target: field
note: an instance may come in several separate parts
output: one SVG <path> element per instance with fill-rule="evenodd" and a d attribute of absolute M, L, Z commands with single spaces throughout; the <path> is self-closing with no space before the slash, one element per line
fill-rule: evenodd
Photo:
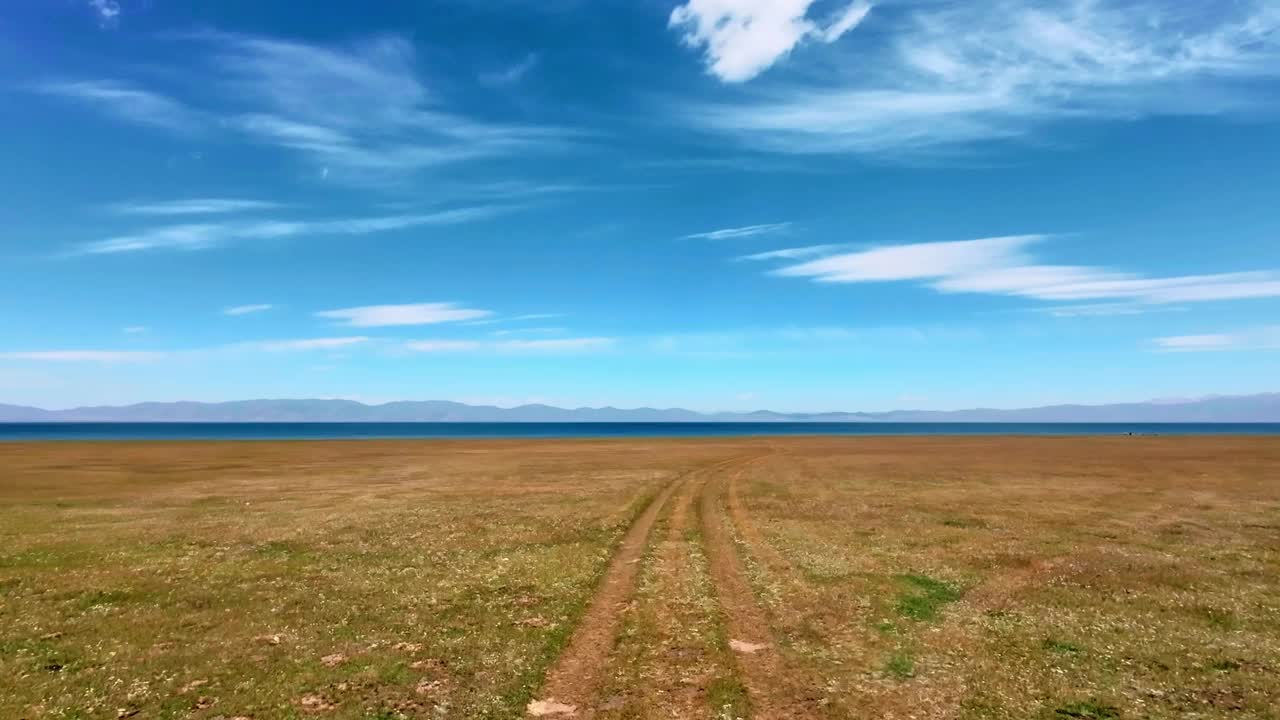
<path fill-rule="evenodd" d="M 0 444 L 0 718 L 380 719 L 407 718 L 997 718 L 1043 720 L 1138 718 L 1280 718 L 1280 438 L 1140 437 L 1054 438 L 814 438 L 672 440 Z"/>

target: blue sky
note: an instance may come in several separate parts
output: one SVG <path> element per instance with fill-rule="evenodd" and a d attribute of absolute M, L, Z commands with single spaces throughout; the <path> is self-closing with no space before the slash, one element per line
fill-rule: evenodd
<path fill-rule="evenodd" d="M 361 400 L 448 399 L 470 402 L 798 410 L 1019 406 L 1276 391 L 1280 361 L 1280 3 L 1275 0 L 964 0 L 688 0 L 445 0 L 314 7 L 274 1 L 59 0 L 11 4 L 0 23 L 0 402 L 54 407 L 153 400 L 336 396 Z"/>

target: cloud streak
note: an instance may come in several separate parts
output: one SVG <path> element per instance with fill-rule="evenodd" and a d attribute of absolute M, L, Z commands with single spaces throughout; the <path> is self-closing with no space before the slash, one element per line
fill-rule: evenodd
<path fill-rule="evenodd" d="M 792 225 L 791 221 L 778 223 L 760 224 L 741 227 L 727 228 L 687 235 L 682 239 L 704 239 L 715 240 L 734 239 L 779 233 L 789 230 Z"/>
<path fill-rule="evenodd" d="M 79 245 L 71 254 L 86 255 L 106 255 L 161 250 L 176 250 L 189 251 L 204 250 L 244 241 L 281 239 L 307 235 L 362 235 L 420 227 L 458 224 L 491 217 L 510 208 L 497 206 L 477 206 L 422 213 L 306 221 L 284 220 L 230 221 L 225 222 L 191 223 L 163 226 L 136 233 L 112 237 Z"/>
<path fill-rule="evenodd" d="M 604 337 L 576 337 L 572 338 L 538 339 L 519 339 L 492 341 L 464 340 L 425 340 L 406 343 L 405 348 L 414 352 L 427 353 L 452 353 L 475 352 L 510 353 L 573 353 L 599 351 L 612 347 L 616 342 L 616 338 Z"/>
<path fill-rule="evenodd" d="M 273 309 L 275 305 L 269 304 L 249 304 L 244 305 L 228 307 L 222 310 L 222 314 L 228 316 L 240 316 L 264 312 Z"/>
<path fill-rule="evenodd" d="M 560 149 L 572 142 L 575 134 L 565 129 L 535 123 L 483 121 L 458 109 L 420 77 L 413 44 L 401 35 L 376 36 L 343 45 L 326 46 L 245 34 L 203 32 L 185 36 L 197 57 L 179 96 L 194 98 L 189 102 L 120 80 L 100 79 L 48 82 L 36 87 L 40 92 L 81 102 L 120 120 L 188 135 L 198 132 L 231 133 L 258 144 L 276 147 L 298 154 L 328 177 L 360 184 L 389 184 L 422 169 L 471 160 Z M 200 87 L 199 101 L 185 89 Z"/>
<path fill-rule="evenodd" d="M 226 198 L 192 198 L 177 200 L 141 203 L 119 203 L 109 206 L 109 210 L 119 215 L 168 216 L 223 214 L 278 209 L 282 205 L 272 202 L 246 199 Z"/>
<path fill-rule="evenodd" d="M 1155 339 L 1153 343 L 1157 349 L 1169 352 L 1212 352 L 1258 350 L 1280 350 L 1280 326 L 1270 326 L 1234 332 L 1163 337 Z"/>
<path fill-rule="evenodd" d="M 363 336 L 347 336 L 292 339 L 248 341 L 214 347 L 180 350 L 146 351 L 90 349 L 19 351 L 0 352 L 0 360 L 60 363 L 88 363 L 111 364 L 153 362 L 166 359 L 198 357 L 231 352 L 257 352 L 274 353 L 334 350 L 355 346 L 369 342 L 370 338 Z"/>
<path fill-rule="evenodd" d="M 318 317 L 337 321 L 344 325 L 355 327 L 380 327 L 436 324 L 475 320 L 493 315 L 492 311 L 462 307 L 453 302 L 434 302 L 413 304 L 365 306 L 323 311 L 314 314 Z"/>
<path fill-rule="evenodd" d="M 882 247 L 850 253 L 839 253 L 775 269 L 772 274 L 787 277 L 800 277 L 823 283 L 918 282 L 940 293 L 973 293 L 1011 296 L 1058 302 L 1119 301 L 1152 305 L 1272 297 L 1280 297 L 1280 271 L 1258 271 L 1162 277 L 1153 277 L 1092 266 L 1049 265 L 1037 262 L 1029 250 L 1046 239 L 1046 235 L 1021 235 L 949 242 L 923 243 Z"/>
<path fill-rule="evenodd" d="M 141 88 L 126 82 L 106 80 L 71 81 L 50 82 L 35 86 L 38 92 L 48 95 L 68 99 L 97 109 L 110 117 L 123 122 L 159 128 L 182 135 L 192 135 L 205 129 L 206 119 L 201 113 L 163 94 Z"/>
<path fill-rule="evenodd" d="M 105 350 L 46 350 L 44 351 L 30 351 L 0 352 L 0 359 L 5 360 L 69 363 L 81 362 L 109 364 L 146 362 L 161 359 L 168 354 L 161 352 Z"/>

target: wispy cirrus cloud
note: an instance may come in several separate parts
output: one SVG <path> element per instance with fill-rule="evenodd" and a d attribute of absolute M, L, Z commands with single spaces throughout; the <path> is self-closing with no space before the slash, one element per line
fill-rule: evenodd
<path fill-rule="evenodd" d="M 233 306 L 225 308 L 221 311 L 223 315 L 230 316 L 240 316 L 259 313 L 268 311 L 274 308 L 274 304 L 245 304 L 247 305 Z"/>
<path fill-rule="evenodd" d="M 1163 277 L 1152 277 L 1094 266 L 1049 265 L 1038 262 L 1031 252 L 1033 246 L 1047 239 L 1047 235 L 1020 235 L 969 240 L 888 246 L 847 253 L 838 253 L 774 269 L 773 274 L 788 277 L 798 277 L 826 283 L 851 283 L 916 281 L 941 293 L 975 293 L 1014 296 L 1047 301 L 1125 301 L 1134 303 L 1161 304 L 1271 297 L 1280 297 L 1280 271 L 1255 271 Z"/>
<path fill-rule="evenodd" d="M 1162 337 L 1153 341 L 1154 346 L 1159 350 L 1171 352 L 1211 352 L 1253 350 L 1280 350 L 1280 326 L 1268 326 L 1239 331 L 1219 333 Z"/>
<path fill-rule="evenodd" d="M 693 102 L 681 109 L 688 122 L 738 138 L 755 148 L 792 153 L 862 153 L 894 155 L 935 152 L 962 144 L 1024 137 L 1049 122 L 1091 119 L 1128 119 L 1156 115 L 1206 115 L 1236 113 L 1274 105 L 1274 99 L 1251 83 L 1280 76 L 1280 7 L 1270 0 L 1249 0 L 1216 4 L 1139 2 L 1108 3 L 1080 0 L 984 0 L 970 3 L 905 3 L 877 12 L 877 36 L 845 51 L 842 60 L 806 74 L 804 79 L 773 83 L 725 102 Z"/>
<path fill-rule="evenodd" d="M 256 341 L 242 343 L 236 346 L 237 349 L 248 349 L 261 350 L 267 352 L 282 352 L 339 349 L 361 344 L 368 342 L 370 338 L 363 336 L 349 336 L 345 337 L 330 337 L 278 340 Z"/>
<path fill-rule="evenodd" d="M 0 359 L 5 360 L 69 363 L 80 362 L 112 364 L 117 363 L 130 363 L 154 361 L 166 357 L 168 353 L 147 351 L 95 350 L 43 350 L 41 351 L 22 351 L 0 352 Z"/>
<path fill-rule="evenodd" d="M 817 245 L 779 249 L 740 256 L 735 259 L 753 261 L 776 260 L 791 260 L 832 254 L 833 252 L 847 246 L 842 244 L 823 244 Z"/>
<path fill-rule="evenodd" d="M 572 353 L 604 350 L 610 348 L 617 342 L 616 338 L 604 337 L 576 337 L 572 338 L 537 339 L 519 339 L 488 341 L 470 340 L 425 340 L 406 343 L 404 347 L 411 351 L 425 353 L 487 352 L 506 353 Z"/>
<path fill-rule="evenodd" d="M 68 349 L 0 352 L 0 360 L 63 363 L 94 363 L 105 364 L 150 362 L 178 358 L 195 358 L 226 353 L 257 352 L 274 353 L 338 350 L 367 343 L 372 339 L 364 336 L 346 336 L 247 341 L 211 347 L 189 349 L 144 351 L 103 349 Z"/>
<path fill-rule="evenodd" d="M 779 233 L 789 230 L 793 223 L 789 222 L 781 222 L 719 229 L 711 231 L 701 232 L 687 235 L 682 239 L 706 239 L 713 240 L 734 239 Z"/>
<path fill-rule="evenodd" d="M 417 227 L 458 224 L 490 217 L 510 209 L 498 206 L 476 206 L 421 213 L 318 220 L 265 220 L 188 223 L 162 226 L 135 233 L 112 237 L 79 245 L 71 253 L 79 255 L 105 255 L 160 250 L 203 250 L 243 241 L 279 239 L 307 235 L 363 235 Z"/>
<path fill-rule="evenodd" d="M 384 183 L 426 168 L 474 159 L 561 149 L 577 136 L 566 129 L 532 122 L 500 122 L 478 119 L 430 88 L 420 73 L 413 44 L 403 35 L 381 35 L 341 45 L 320 45 L 247 34 L 200 32 L 183 37 L 195 53 L 187 85 L 168 93 L 119 80 L 99 79 L 43 83 L 35 88 L 45 93 L 77 100 L 122 120 L 186 134 L 201 131 L 236 134 L 248 140 L 294 152 L 324 172 L 322 176 L 358 183 Z M 187 93 L 188 87 L 199 87 L 201 93 Z"/>
<path fill-rule="evenodd" d="M 551 327 L 528 327 L 497 330 L 490 332 L 490 335 L 497 337 L 506 337 L 524 335 L 549 335 L 562 334 L 567 332 L 567 328 L 559 327 Z"/>
<path fill-rule="evenodd" d="M 232 119 L 233 125 L 258 140 L 301 152 L 318 165 L 340 168 L 356 179 L 395 174 L 462 160 L 563 146 L 569 135 L 564 130 L 532 124 L 506 124 L 478 120 L 450 109 L 442 95 L 432 91 L 418 74 L 414 46 L 402 35 L 384 35 L 341 46 L 323 46 L 256 36 L 208 32 L 198 37 L 210 45 L 217 81 L 227 94 L 247 99 L 253 108 Z"/>
<path fill-rule="evenodd" d="M 535 68 L 540 63 L 540 56 L 536 53 L 530 53 L 518 62 L 500 70 L 480 74 L 478 78 L 480 82 L 487 85 L 500 87 L 514 84 L 519 82 Z"/>
<path fill-rule="evenodd" d="M 669 27 L 679 30 L 686 45 L 704 50 L 709 72 L 726 82 L 743 82 L 756 76 L 792 51 L 798 44 L 809 39 L 827 43 L 833 42 L 862 21 L 871 9 L 870 4 L 859 0 L 846 5 L 820 24 L 808 15 L 816 0 L 689 0 L 674 9 L 669 17 Z"/>
<path fill-rule="evenodd" d="M 210 214 L 224 214 L 277 209 L 283 206 L 279 203 L 257 200 L 233 198 L 191 198 L 187 199 L 151 202 L 117 203 L 107 206 L 111 212 L 122 215 L 163 216 L 199 215 Z"/>
<path fill-rule="evenodd" d="M 191 135 L 206 129 L 207 119 L 204 114 L 161 93 L 138 87 L 128 82 L 108 80 L 49 81 L 35 86 L 35 90 L 47 95 L 65 98 L 90 106 L 115 119 L 134 124 L 155 127 L 183 135 Z"/>
<path fill-rule="evenodd" d="M 434 302 L 409 304 L 364 306 L 323 311 L 314 314 L 318 317 L 338 321 L 344 325 L 355 327 L 375 327 L 421 325 L 447 323 L 474 320 L 491 316 L 491 311 L 464 307 L 452 302 Z"/>

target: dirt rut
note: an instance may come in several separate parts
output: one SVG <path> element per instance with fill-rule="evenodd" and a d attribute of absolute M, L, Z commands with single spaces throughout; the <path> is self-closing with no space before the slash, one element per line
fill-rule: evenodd
<path fill-rule="evenodd" d="M 677 493 L 685 494 L 690 483 L 707 474 L 713 474 L 733 459 L 686 472 L 668 484 L 645 509 L 628 530 L 611 560 L 601 584 L 564 650 L 549 672 L 537 697 L 526 709 L 531 716 L 589 718 L 594 716 L 600 687 L 608 669 L 608 660 L 617 638 L 624 612 L 635 593 L 640 566 L 655 522 Z M 687 502 L 673 512 L 681 515 L 687 514 Z"/>
<path fill-rule="evenodd" d="M 752 717 L 758 720 L 775 720 L 813 717 L 820 714 L 817 694 L 788 669 L 784 663 L 764 612 L 756 600 L 735 545 L 726 515 L 728 489 L 748 465 L 748 460 L 704 485 L 700 500 L 702 520 L 712 578 L 724 615 L 730 641 L 738 650 L 735 654 L 741 677 L 752 705 Z"/>

